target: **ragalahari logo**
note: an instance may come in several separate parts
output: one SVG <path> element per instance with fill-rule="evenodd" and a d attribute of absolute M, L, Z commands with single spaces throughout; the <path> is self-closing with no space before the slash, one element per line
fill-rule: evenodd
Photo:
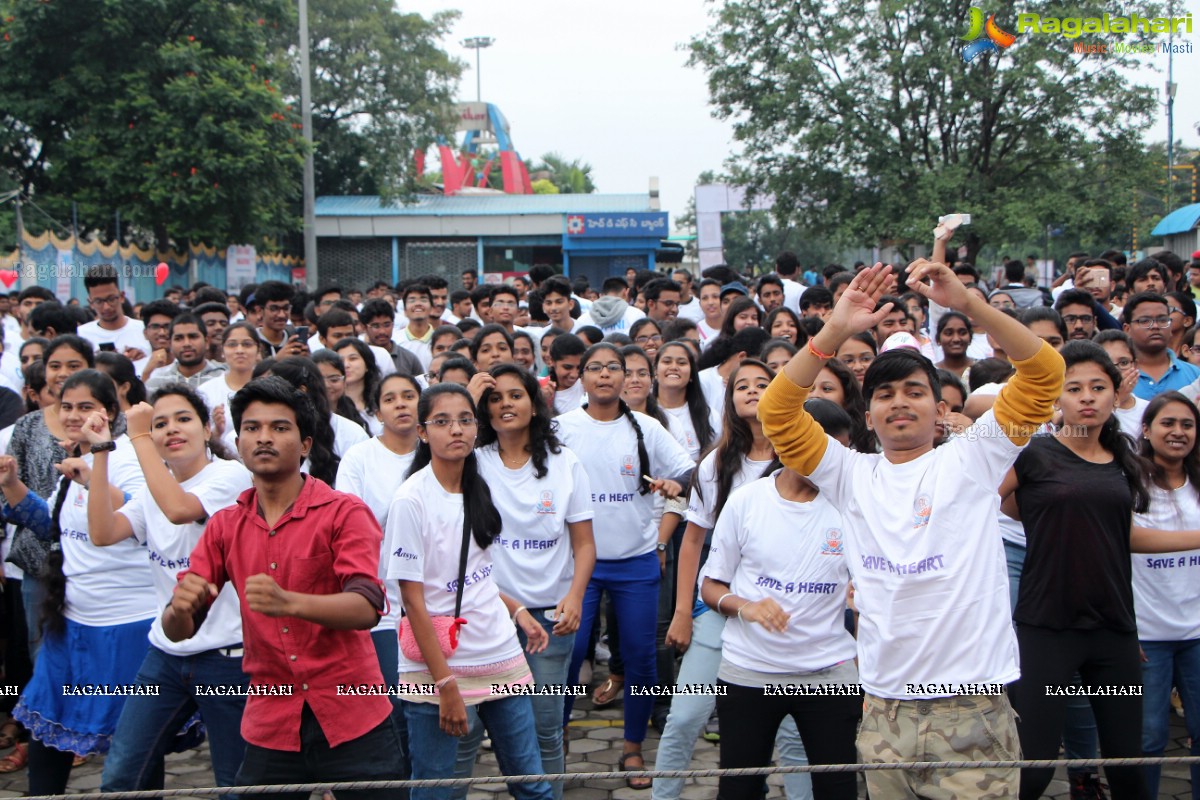
<path fill-rule="evenodd" d="M 983 11 L 976 7 L 971 7 L 969 13 L 969 29 L 966 35 L 959 37 L 969 43 L 962 48 L 961 54 L 964 62 L 968 63 L 980 55 L 992 52 L 998 52 L 1011 46 L 1016 41 L 1016 36 L 1000 29 L 995 22 L 995 13 L 987 16 L 985 24 Z M 986 39 L 980 39 L 980 35 L 986 35 Z"/>

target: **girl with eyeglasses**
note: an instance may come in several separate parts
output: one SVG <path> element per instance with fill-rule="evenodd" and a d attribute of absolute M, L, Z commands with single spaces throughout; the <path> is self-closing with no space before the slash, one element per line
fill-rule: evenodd
<path fill-rule="evenodd" d="M 654 419 L 631 410 L 621 397 L 625 382 L 626 360 L 617 347 L 604 342 L 590 347 L 580 361 L 587 404 L 558 418 L 560 439 L 577 454 L 589 475 L 597 501 L 594 525 L 598 560 L 585 596 L 580 628 L 591 631 L 601 591 L 608 591 L 615 604 L 626 670 L 624 744 L 620 769 L 643 769 L 642 750 L 654 698 L 634 694 L 631 689 L 656 686 L 655 647 L 656 616 L 661 569 L 658 552 L 667 548 L 654 521 L 653 493 L 678 498 L 691 475 L 694 463 L 667 430 Z M 569 672 L 571 682 L 576 681 L 587 650 L 587 638 L 578 636 Z M 647 781 L 630 781 L 631 788 L 647 788 Z M 571 703 L 567 701 L 563 722 L 568 723 Z"/>
<path fill-rule="evenodd" d="M 1105 330 L 1097 333 L 1092 341 L 1102 346 L 1122 375 L 1122 380 L 1117 392 L 1117 404 L 1115 413 L 1122 431 L 1135 440 L 1141 438 L 1143 427 L 1143 416 L 1149 404 L 1148 400 L 1136 396 L 1133 392 L 1138 380 L 1139 372 L 1132 342 L 1127 334 L 1119 330 Z"/>
<path fill-rule="evenodd" d="M 252 323 L 241 321 L 228 326 L 223 333 L 222 348 L 227 369 L 224 375 L 215 377 L 201 384 L 198 389 L 213 416 L 216 435 L 226 451 L 236 454 L 236 433 L 233 429 L 229 403 L 234 394 L 252 380 L 254 368 L 263 357 L 266 344 Z"/>
<path fill-rule="evenodd" d="M 642 349 L 648 358 L 653 360 L 663 342 L 662 332 L 658 322 L 648 317 L 644 317 L 633 324 L 630 329 L 630 336 L 632 343 Z"/>
<path fill-rule="evenodd" d="M 540 774 L 542 767 L 531 701 L 520 689 L 533 681 L 516 629 L 525 633 L 527 653 L 539 653 L 548 646 L 547 632 L 518 601 L 500 592 L 490 549 L 503 534 L 503 520 L 480 469 L 474 449 L 477 433 L 476 407 L 467 390 L 454 384 L 440 383 L 423 392 L 417 407 L 419 444 L 408 477 L 389 505 L 386 534 L 390 554 L 388 578 L 398 581 L 406 618 L 421 655 L 419 660 L 401 650 L 398 681 L 408 731 L 413 780 L 451 778 L 454 773 L 460 738 L 466 735 L 477 716 L 490 733 L 503 772 L 515 775 Z M 458 615 L 468 621 L 458 632 L 457 647 L 446 656 L 432 618 L 455 615 L 459 588 L 462 597 Z M 548 782 L 510 784 L 509 791 L 519 800 L 553 800 Z M 413 788 L 411 800 L 448 800 L 451 788 Z"/>
<path fill-rule="evenodd" d="M 848 367 L 861 387 L 868 367 L 874 360 L 878 353 L 878 345 L 873 335 L 869 332 L 854 334 L 837 349 L 836 358 Z"/>

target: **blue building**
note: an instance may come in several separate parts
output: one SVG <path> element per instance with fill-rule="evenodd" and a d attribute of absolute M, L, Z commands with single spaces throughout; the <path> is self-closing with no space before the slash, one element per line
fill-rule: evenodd
<path fill-rule="evenodd" d="M 558 265 L 568 277 L 585 277 L 596 287 L 609 275 L 621 275 L 628 267 L 654 269 L 656 253 L 669 233 L 668 214 L 660 210 L 657 196 L 650 194 L 593 194 L 515 195 L 467 190 L 454 196 L 419 195 L 410 203 L 381 204 L 379 196 L 319 197 L 315 205 L 320 281 L 364 288 L 380 278 L 393 284 L 410 277 L 438 273 L 456 287 L 463 270 L 474 270 L 486 282 L 499 282 L 539 264 Z"/>

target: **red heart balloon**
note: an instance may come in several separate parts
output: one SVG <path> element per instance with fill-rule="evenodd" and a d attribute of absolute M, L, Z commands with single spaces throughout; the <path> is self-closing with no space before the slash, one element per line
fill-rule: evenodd
<path fill-rule="evenodd" d="M 156 284 L 160 286 L 164 284 L 169 275 L 169 267 L 165 262 L 161 262 L 156 266 L 155 276 Z"/>
<path fill-rule="evenodd" d="M 3 282 L 6 288 L 11 288 L 13 284 L 17 281 L 19 276 L 16 270 L 0 270 L 0 282 Z"/>

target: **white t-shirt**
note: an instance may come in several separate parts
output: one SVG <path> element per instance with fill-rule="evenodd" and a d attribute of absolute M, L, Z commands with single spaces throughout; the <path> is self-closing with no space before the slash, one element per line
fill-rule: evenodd
<path fill-rule="evenodd" d="M 695 462 L 699 460 L 701 451 L 700 443 L 695 428 L 687 403 L 677 408 L 670 408 L 660 407 L 670 420 L 671 424 L 670 430 L 680 444 L 687 452 L 690 458 Z M 721 433 L 721 420 L 719 415 L 709 407 L 708 420 L 714 435 L 709 443 L 710 448 L 715 444 Z"/>
<path fill-rule="evenodd" d="M 654 517 L 654 496 L 639 493 L 640 479 L 636 433 L 624 414 L 612 421 L 597 421 L 581 408 L 558 417 L 558 434 L 561 441 L 574 451 L 586 469 L 591 481 L 593 502 L 596 514 L 593 524 L 598 559 L 615 560 L 632 558 L 655 550 L 658 532 Z M 680 445 L 658 421 L 639 412 L 632 412 L 641 428 L 653 478 L 674 478 L 690 471 L 695 465 Z"/>
<path fill-rule="evenodd" d="M 10 524 L 4 524 L 4 537 L 0 542 L 0 561 L 3 565 L 3 573 L 5 578 L 12 580 L 23 580 L 24 575 L 22 570 L 17 566 L 7 561 L 16 527 Z M 15 427 L 15 423 L 0 431 L 0 453 L 7 453 L 9 444 Z"/>
<path fill-rule="evenodd" d="M 810 479 L 841 512 L 846 530 L 845 544 L 859 612 L 859 666 L 863 690 L 886 699 L 915 699 L 947 695 L 908 691 L 909 684 L 1008 684 L 1019 677 L 1017 642 L 1012 624 L 1006 561 L 996 519 L 999 506 L 998 486 L 1022 449 L 1003 434 L 990 410 L 977 422 L 971 435 L 951 438 L 949 442 L 905 464 L 892 464 L 881 454 L 857 453 L 828 437 L 825 453 Z"/>
<path fill-rule="evenodd" d="M 814 672 L 854 658 L 857 645 L 843 623 L 850 578 L 844 554 L 842 518 L 822 492 L 810 502 L 789 501 L 780 496 L 776 484 L 777 472 L 766 480 L 754 481 L 732 493 L 716 526 L 703 576 L 729 584 L 731 592 L 750 601 L 773 598 L 790 617 L 787 628 L 781 635 L 767 631 L 762 625 L 729 618 L 722 635 L 722 657 L 737 667 L 768 673 Z"/>
<path fill-rule="evenodd" d="M 567 389 L 561 389 L 555 392 L 554 401 L 554 411 L 560 415 L 579 409 L 583 402 L 585 396 L 583 382 L 580 378 L 574 385 Z"/>
<path fill-rule="evenodd" d="M 189 568 L 191 555 L 204 531 L 205 521 L 179 525 L 172 523 L 162 511 L 147 487 L 116 512 L 126 517 L 132 527 L 134 540 L 147 547 L 157 606 L 160 610 L 170 603 L 179 573 Z M 233 583 L 228 582 L 211 606 L 204 622 L 193 637 L 180 642 L 173 642 L 163 633 L 160 613 L 155 616 L 149 638 L 153 646 L 169 654 L 184 656 L 243 644 L 239 602 Z M 198 498 L 208 518 L 221 509 L 235 504 L 239 495 L 252 486 L 252 476 L 239 462 L 215 459 L 194 476 L 180 484 L 183 490 Z"/>
<path fill-rule="evenodd" d="M 1182 552 L 1148 554 L 1132 553 L 1132 582 L 1139 639 L 1150 641 L 1180 641 L 1200 639 L 1200 561 L 1200 549 Z M 1150 508 L 1145 514 L 1134 514 L 1134 523 L 1139 526 L 1171 531 L 1200 529 L 1200 499 L 1196 486 L 1189 482 L 1174 491 L 1167 491 L 1150 482 Z"/>
<path fill-rule="evenodd" d="M 797 316 L 801 316 L 800 301 L 806 287 L 802 284 L 794 280 L 780 276 L 784 289 L 784 307 L 788 308 L 794 312 Z"/>
<path fill-rule="evenodd" d="M 155 596 L 147 547 L 131 538 L 110 546 L 98 547 L 92 544 L 88 535 L 87 509 L 88 491 L 81 484 L 70 482 L 67 489 L 68 494 L 60 515 L 61 543 L 67 580 L 65 616 L 73 622 L 93 627 L 105 627 L 151 619 L 161 611 Z M 145 479 L 129 439 L 123 435 L 116 439 L 117 449 L 108 455 L 109 482 L 134 497 L 145 490 Z M 48 502 L 52 511 L 57 497 L 57 488 Z M 94 462 L 90 453 L 83 457 L 89 466 Z"/>
<path fill-rule="evenodd" d="M 211 413 L 219 406 L 224 408 L 225 426 L 220 441 L 227 451 L 236 458 L 240 458 L 236 446 L 237 432 L 235 428 L 230 408 L 230 401 L 236 391 L 231 388 L 227 382 L 228 373 L 215 377 L 203 383 L 196 390 L 204 400 Z"/>
<path fill-rule="evenodd" d="M 25 382 L 20 363 L 19 351 L 5 349 L 0 354 L 0 384 L 20 394 Z"/>
<path fill-rule="evenodd" d="M 78 335 L 90 341 L 98 351 L 100 344 L 113 343 L 117 353 L 124 354 L 125 348 L 136 348 L 149 356 L 153 350 L 144 335 L 144 323 L 131 317 L 126 317 L 124 326 L 116 330 L 108 330 L 100 327 L 99 320 L 94 321 L 78 326 Z"/>
<path fill-rule="evenodd" d="M 425 341 L 412 338 L 406 326 L 392 338 L 400 347 L 414 354 L 420 362 L 423 370 L 428 371 L 432 358 L 431 342 L 433 337 Z"/>
<path fill-rule="evenodd" d="M 464 519 L 463 494 L 450 494 L 441 486 L 429 465 L 413 475 L 397 491 L 389 509 L 385 537 L 391 549 L 387 579 L 421 582 L 426 609 L 430 617 L 454 615 Z M 484 666 L 519 657 L 522 652 L 513 623 L 501 598 L 490 550 L 481 550 L 472 534 L 469 542 L 461 614 L 469 622 L 460 631 L 457 649 L 448 661 L 450 666 Z M 401 650 L 399 664 L 400 673 L 426 670 L 426 664 L 408 661 Z"/>
<path fill-rule="evenodd" d="M 590 325 L 599 327 L 605 336 L 614 332 L 625 333 L 637 321 L 646 315 L 634 306 L 630 304 L 626 309 L 621 319 L 617 320 L 612 324 L 607 326 L 600 326 L 593 320 L 589 312 L 584 312 L 576 321 L 571 332 L 576 333 L 583 327 Z"/>
<path fill-rule="evenodd" d="M 704 319 L 704 314 L 698 298 L 694 293 L 688 303 L 679 305 L 678 316 L 698 323 Z"/>
<path fill-rule="evenodd" d="M 370 436 L 363 427 L 346 418 L 336 414 L 332 414 L 330 423 L 334 433 L 333 451 L 339 458 L 344 456 L 349 449 L 355 445 L 369 440 Z"/>
<path fill-rule="evenodd" d="M 392 499 L 403 482 L 415 456 L 415 451 L 402 455 L 395 454 L 376 437 L 348 448 L 340 463 L 335 484 L 336 490 L 357 496 L 370 508 L 382 530 L 387 530 L 387 515 Z M 373 630 L 395 630 L 399 623 L 401 607 L 397 583 L 386 580 L 389 554 L 388 540 L 385 536 L 381 542 L 380 579 L 384 579 L 389 608 Z"/>
<path fill-rule="evenodd" d="M 721 329 L 710 327 L 702 316 L 697 322 L 697 327 L 701 342 L 701 351 L 706 350 L 720 334 Z"/>
<path fill-rule="evenodd" d="M 1142 437 L 1142 423 L 1145 410 L 1149 404 L 1149 400 L 1133 395 L 1134 406 L 1128 409 L 1116 408 L 1115 412 L 1121 431 L 1130 436 L 1136 441 Z"/>
<path fill-rule="evenodd" d="M 503 465 L 496 443 L 476 450 L 480 472 L 489 487 L 493 501 L 503 519 L 503 532 L 489 549 L 495 564 L 495 579 L 503 592 L 529 608 L 555 607 L 569 591 L 574 575 L 573 553 L 568 524 L 593 519 L 591 483 L 588 474 L 574 453 L 566 447 L 559 454 L 547 453 L 547 474 L 541 479 L 536 478 L 532 459 L 515 471 Z"/>
<path fill-rule="evenodd" d="M 714 515 L 717 494 L 716 469 L 717 451 L 713 450 L 701 460 L 696 476 L 695 484 L 689 494 L 687 521 L 707 530 L 713 529 L 716 521 Z M 731 481 L 730 496 L 738 488 L 750 482 L 760 479 L 771 462 L 751 460 L 748 456 L 742 456 L 739 470 Z"/>
<path fill-rule="evenodd" d="M 703 393 L 710 410 L 717 411 L 723 410 L 726 387 L 725 379 L 718 373 L 718 367 L 710 367 L 699 372 L 698 379 Z"/>

